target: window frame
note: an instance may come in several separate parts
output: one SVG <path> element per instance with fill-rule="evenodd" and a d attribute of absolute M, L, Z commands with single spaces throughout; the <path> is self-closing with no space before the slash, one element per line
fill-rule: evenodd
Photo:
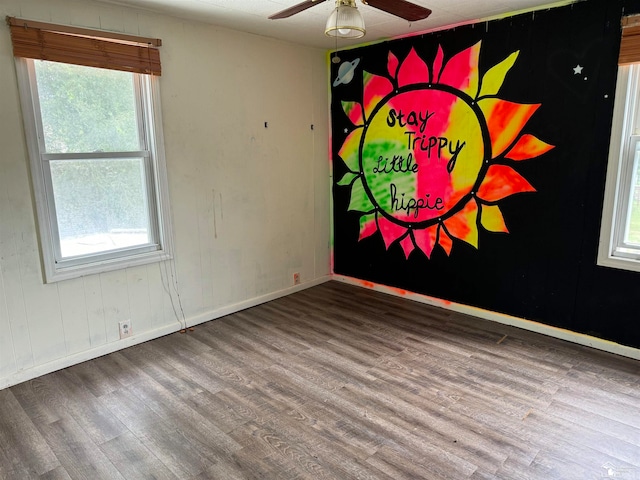
<path fill-rule="evenodd" d="M 15 62 L 25 130 L 35 204 L 44 280 L 47 283 L 172 259 L 173 248 L 168 185 L 163 140 L 158 76 L 133 73 L 140 144 L 140 151 L 125 152 L 47 153 L 45 147 L 34 60 L 16 57 Z M 144 166 L 145 190 L 149 214 L 150 244 L 116 249 L 98 253 L 62 258 L 61 254 L 50 167 L 50 160 L 93 160 L 94 159 L 141 158 Z"/>
<path fill-rule="evenodd" d="M 601 266 L 640 272 L 640 246 L 627 244 L 624 240 L 632 198 L 631 191 L 633 180 L 636 147 L 640 141 L 640 64 L 633 65 L 619 65 L 618 72 L 606 180 L 597 263 Z"/>

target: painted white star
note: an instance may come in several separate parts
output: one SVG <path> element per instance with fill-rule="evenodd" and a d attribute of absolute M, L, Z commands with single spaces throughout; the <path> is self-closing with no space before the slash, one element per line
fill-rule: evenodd
<path fill-rule="evenodd" d="M 344 133 L 348 133 L 348 129 L 346 127 L 344 130 Z"/>
<path fill-rule="evenodd" d="M 574 74 L 577 75 L 582 73 L 584 67 L 578 64 L 577 66 L 573 68 Z"/>

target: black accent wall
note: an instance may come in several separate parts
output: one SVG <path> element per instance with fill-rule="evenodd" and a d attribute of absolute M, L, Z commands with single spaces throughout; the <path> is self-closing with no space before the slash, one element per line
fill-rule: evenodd
<path fill-rule="evenodd" d="M 399 39 L 339 52 L 341 62 L 360 60 L 353 81 L 332 88 L 332 119 L 334 254 L 335 273 L 564 328 L 640 348 L 640 274 L 596 265 L 616 78 L 621 15 L 640 11 L 639 1 L 587 0 L 572 5 L 428 34 Z M 360 212 L 349 211 L 350 188 L 336 184 L 348 170 L 338 154 L 351 125 L 340 102 L 362 102 L 362 71 L 387 75 L 387 61 L 390 50 L 401 62 L 412 48 L 430 65 L 440 44 L 445 52 L 457 53 L 481 41 L 480 70 L 482 74 L 518 49 L 520 53 L 498 96 L 513 102 L 542 104 L 523 129 L 556 147 L 542 156 L 518 163 L 515 168 L 537 191 L 510 195 L 499 203 L 510 233 L 494 233 L 481 229 L 477 249 L 455 238 L 450 256 L 438 245 L 429 258 L 416 248 L 407 259 L 397 241 L 387 249 L 379 232 L 358 241 Z M 340 64 L 331 64 L 331 80 L 336 78 Z M 583 74 L 573 75 L 572 67 L 583 65 Z"/>

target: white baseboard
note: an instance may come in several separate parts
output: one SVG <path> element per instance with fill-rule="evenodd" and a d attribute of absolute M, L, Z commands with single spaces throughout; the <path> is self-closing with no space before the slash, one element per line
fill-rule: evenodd
<path fill-rule="evenodd" d="M 499 323 L 517 327 L 604 351 L 635 359 L 640 360 L 640 350 L 602 339 L 524 319 L 451 302 L 341 275 L 333 275 L 320 277 L 311 281 L 213 310 L 188 318 L 185 323 L 189 326 L 193 326 L 271 301 L 314 286 L 333 280 L 375 290 L 388 294 L 474 316 Z M 27 369 L 16 372 L 6 377 L 0 378 L 0 390 L 28 380 L 144 342 L 179 331 L 183 326 L 177 322 L 114 342 L 106 344 Z"/>
<path fill-rule="evenodd" d="M 26 369 L 18 371 L 6 377 L 0 379 L 0 390 L 25 381 L 90 360 L 128 347 L 137 344 L 175 332 L 182 328 L 178 322 L 175 322 L 156 329 L 133 335 L 124 339 L 102 345 L 39 365 Z"/>
<path fill-rule="evenodd" d="M 634 359 L 640 360 L 640 349 L 623 345 L 610 341 L 533 321 L 485 310 L 479 308 L 456 303 L 387 286 L 346 276 L 333 274 L 332 279 L 341 282 L 365 288 L 427 304 L 507 325 L 513 326 L 600 350 Z"/>
<path fill-rule="evenodd" d="M 321 284 L 331 280 L 331 276 L 327 275 L 314 280 L 273 292 L 267 294 L 230 305 L 192 317 L 186 321 L 188 326 L 193 326 L 215 319 L 249 308 L 289 295 L 293 293 L 307 289 Z"/>
<path fill-rule="evenodd" d="M 172 323 L 153 330 L 146 331 L 118 341 L 105 344 L 40 365 L 31 368 L 18 371 L 6 377 L 0 378 L 0 390 L 37 377 L 123 349 L 138 344 L 176 332 L 183 328 L 179 322 Z M 331 277 L 327 275 L 304 283 L 213 310 L 186 319 L 186 325 L 193 326 L 261 304 L 330 281 Z"/>

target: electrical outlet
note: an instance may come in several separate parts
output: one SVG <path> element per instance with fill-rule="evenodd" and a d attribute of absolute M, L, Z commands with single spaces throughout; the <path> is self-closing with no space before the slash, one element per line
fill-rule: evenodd
<path fill-rule="evenodd" d="M 120 339 L 123 339 L 128 337 L 132 335 L 131 321 L 125 320 L 127 321 L 120 321 L 119 324 L 119 331 Z"/>
<path fill-rule="evenodd" d="M 300 284 L 300 275 L 297 271 L 296 273 L 293 273 L 293 281 L 294 285 L 296 285 Z"/>

